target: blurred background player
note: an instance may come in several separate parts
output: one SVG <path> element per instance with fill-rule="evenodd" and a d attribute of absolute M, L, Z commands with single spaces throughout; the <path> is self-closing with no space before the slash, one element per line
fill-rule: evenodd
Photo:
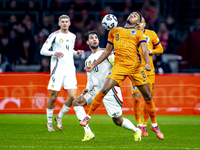
<path fill-rule="evenodd" d="M 154 85 L 155 81 L 155 71 L 153 61 L 153 54 L 158 54 L 163 53 L 163 48 L 156 33 L 155 32 L 151 30 L 145 29 L 146 24 L 144 19 L 142 16 L 142 20 L 141 23 L 138 24 L 136 28 L 142 31 L 143 31 L 144 34 L 146 38 L 148 48 L 149 56 L 149 62 L 151 69 L 151 71 L 146 71 L 147 76 L 149 80 L 150 91 L 152 96 L 153 96 Z M 133 97 L 133 103 L 135 118 L 137 122 L 137 127 L 141 129 L 142 131 L 142 136 L 148 136 L 147 128 L 147 124 L 149 117 L 149 115 L 147 109 L 147 105 L 148 104 L 144 103 L 144 109 L 143 107 L 144 112 L 143 119 L 143 124 L 141 124 L 141 102 L 140 104 L 141 98 L 141 93 L 137 87 L 135 86 L 132 87 Z M 151 130 L 154 131 L 157 135 L 157 137 L 162 139 L 163 136 L 159 129 L 159 128 L 156 123 L 156 119 L 155 122 L 152 123 Z M 140 49 L 142 48 L 140 46 L 139 49 L 142 60 L 141 64 L 144 65 L 145 63 L 143 59 L 143 56 Z"/>
<path fill-rule="evenodd" d="M 146 42 L 146 38 L 142 31 L 135 29 L 136 26 L 141 22 L 142 18 L 141 14 L 137 12 L 133 12 L 128 16 L 125 27 L 118 27 L 113 29 L 109 31 L 108 40 L 107 44 L 106 49 L 102 55 L 91 65 L 85 67 L 86 72 L 91 72 L 96 65 L 97 65 L 107 58 L 113 49 L 114 47 L 115 58 L 114 65 L 112 69 L 106 79 L 103 87 L 95 97 L 89 109 L 88 116 L 83 119 L 80 123 L 80 125 L 85 126 L 89 121 L 91 116 L 95 110 L 99 107 L 105 96 L 109 91 L 111 89 L 115 86 L 119 85 L 119 87 L 127 76 L 132 82 L 132 84 L 136 85 L 142 94 L 144 98 L 147 105 L 147 110 L 150 116 L 152 123 L 157 126 L 156 119 L 156 112 L 154 103 L 151 96 L 150 89 L 147 76 L 146 75 L 145 70 L 150 71 L 151 69 L 149 65 L 149 56 Z M 138 44 L 139 46 L 140 44 L 143 52 L 143 57 L 145 61 L 145 69 L 141 64 L 141 57 L 137 54 L 139 53 L 137 49 Z M 162 139 L 165 137 L 163 135 Z"/>
<path fill-rule="evenodd" d="M 72 104 L 72 102 L 76 96 L 77 92 L 77 81 L 75 73 L 75 68 L 74 64 L 73 55 L 82 55 L 84 51 L 83 50 L 79 50 L 75 51 L 74 48 L 75 41 L 76 37 L 75 34 L 71 33 L 69 30 L 70 22 L 70 18 L 66 15 L 60 15 L 58 22 L 59 27 L 60 25 L 60 30 L 56 31 L 49 35 L 48 39 L 46 41 L 43 45 L 40 52 L 41 55 L 50 56 L 51 56 L 51 75 L 48 87 L 49 90 L 50 88 L 50 94 L 49 99 L 47 103 L 47 127 L 48 131 L 55 131 L 53 126 L 52 119 L 53 115 L 54 103 L 62 86 L 63 85 L 64 85 L 64 89 L 66 89 L 68 93 L 68 98 L 65 102 L 61 111 L 58 116 L 55 117 L 55 121 L 58 123 L 61 119 L 60 117 L 59 119 L 60 114 L 65 113 L 67 112 Z"/>
<path fill-rule="evenodd" d="M 83 107 L 91 104 L 95 96 L 103 86 L 106 77 L 109 73 L 112 68 L 114 61 L 114 55 L 111 51 L 111 53 L 106 60 L 105 60 L 94 68 L 92 72 L 87 72 L 87 85 L 86 89 L 83 90 L 81 95 L 78 97 L 74 99 L 73 103 L 74 109 L 79 120 L 80 121 L 86 117 L 86 113 Z M 141 130 L 135 127 L 130 120 L 127 119 L 122 117 L 122 108 L 123 101 L 121 91 L 119 87 L 115 86 L 114 86 L 103 99 L 103 102 L 109 116 L 112 117 L 114 123 L 117 125 L 133 131 L 134 133 L 134 140 L 137 141 L 141 141 Z M 106 49 L 101 49 L 99 46 L 99 42 L 100 36 L 98 32 L 94 31 L 90 31 L 85 34 L 84 39 L 89 46 L 92 52 L 92 53 L 87 59 L 85 62 L 85 66 L 89 65 L 97 60 L 101 55 L 104 51 Z M 87 141 L 93 139 L 95 136 L 91 130 L 88 124 L 84 127 L 85 134 L 84 139 L 81 141 Z"/>

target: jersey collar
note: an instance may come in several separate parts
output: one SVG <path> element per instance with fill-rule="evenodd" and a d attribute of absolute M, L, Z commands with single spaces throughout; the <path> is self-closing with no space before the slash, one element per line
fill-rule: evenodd
<path fill-rule="evenodd" d="M 135 27 L 125 27 L 125 26 L 122 28 L 129 29 L 135 29 Z"/>

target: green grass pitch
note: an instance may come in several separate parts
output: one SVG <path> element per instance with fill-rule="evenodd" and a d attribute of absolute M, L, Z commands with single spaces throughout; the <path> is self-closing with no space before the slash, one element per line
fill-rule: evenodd
<path fill-rule="evenodd" d="M 142 137 L 142 141 L 136 143 L 134 140 L 132 131 L 119 127 L 114 124 L 109 116 L 105 115 L 93 115 L 90 122 L 90 126 L 92 130 L 95 135 L 95 139 L 86 142 L 82 142 L 84 135 L 84 130 L 79 124 L 78 120 L 75 115 L 65 115 L 63 118 L 63 130 L 59 132 L 54 121 L 55 132 L 48 132 L 46 128 L 46 115 L 38 115 L 4 114 L 0 114 L 0 149 L 24 149 L 22 150 L 31 149 L 82 149 L 95 150 L 99 149 L 104 150 L 110 149 L 119 150 L 137 149 L 144 150 L 158 150 L 162 149 L 167 150 L 173 149 L 182 150 L 187 149 L 196 150 L 200 149 L 200 116 L 157 116 L 157 120 L 161 130 L 165 137 L 163 141 L 157 138 L 155 133 L 150 130 L 150 120 L 148 123 L 148 127 L 149 137 Z M 136 126 L 136 122 L 133 115 L 124 115 L 124 117 L 130 119 Z"/>

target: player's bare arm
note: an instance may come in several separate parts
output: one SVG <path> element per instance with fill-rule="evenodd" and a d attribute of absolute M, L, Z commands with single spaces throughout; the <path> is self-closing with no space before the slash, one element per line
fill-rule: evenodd
<path fill-rule="evenodd" d="M 145 67 L 147 71 L 151 71 L 151 68 L 149 64 L 149 55 L 147 45 L 146 43 L 141 43 L 141 47 L 143 52 L 143 56 L 145 61 L 146 62 Z"/>
<path fill-rule="evenodd" d="M 85 67 L 84 70 L 87 72 L 91 72 L 95 66 L 96 66 L 105 60 L 110 54 L 111 53 L 114 46 L 108 43 L 107 44 L 106 49 L 98 59 L 92 64 Z"/>

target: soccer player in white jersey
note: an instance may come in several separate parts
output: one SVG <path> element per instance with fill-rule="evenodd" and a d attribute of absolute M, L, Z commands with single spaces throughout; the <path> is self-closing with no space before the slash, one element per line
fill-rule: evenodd
<path fill-rule="evenodd" d="M 65 15 L 61 15 L 58 20 L 58 25 L 60 26 L 60 30 L 56 31 L 49 35 L 48 39 L 46 41 L 43 45 L 40 52 L 41 55 L 50 56 L 51 56 L 51 75 L 48 87 L 49 91 L 50 89 L 50 94 L 49 99 L 47 103 L 47 127 L 48 131 L 55 131 L 53 126 L 52 119 L 53 115 L 54 103 L 62 86 L 63 85 L 64 85 L 64 89 L 66 89 L 68 93 L 68 98 L 65 102 L 62 109 L 66 112 L 67 112 L 72 104 L 72 102 L 76 96 L 77 92 L 77 81 L 75 73 L 75 69 L 73 55 L 77 55 L 81 56 L 84 52 L 83 50 L 79 50 L 75 51 L 74 48 L 76 36 L 72 33 L 69 30 L 70 23 L 70 19 L 69 16 Z M 55 119 L 57 123 L 61 120 L 58 115 Z"/>
<path fill-rule="evenodd" d="M 87 84 L 86 89 L 83 90 L 81 95 L 78 97 L 74 99 L 73 103 L 74 109 L 79 120 L 80 122 L 85 116 L 86 118 L 86 113 L 83 107 L 92 103 L 93 99 L 98 92 L 102 87 L 104 83 L 106 77 L 109 73 L 113 65 L 114 59 L 114 54 L 110 54 L 110 56 L 105 60 L 94 68 L 91 73 L 87 71 Z M 133 131 L 134 133 L 134 137 L 135 141 L 140 141 L 141 139 L 141 130 L 135 127 L 130 120 L 127 119 L 122 117 L 122 105 L 123 101 L 120 88 L 116 86 L 114 86 L 104 98 L 103 102 L 109 116 L 112 117 L 114 123 L 117 125 Z M 92 52 L 92 53 L 87 59 L 85 62 L 86 66 L 91 64 L 99 58 L 104 51 L 104 50 L 99 47 L 99 41 L 100 35 L 95 31 L 89 31 L 84 35 L 84 39 L 89 46 Z M 84 128 L 85 134 L 84 139 L 81 140 L 83 141 L 87 141 L 93 139 L 95 136 L 88 125 L 82 128 Z"/>

